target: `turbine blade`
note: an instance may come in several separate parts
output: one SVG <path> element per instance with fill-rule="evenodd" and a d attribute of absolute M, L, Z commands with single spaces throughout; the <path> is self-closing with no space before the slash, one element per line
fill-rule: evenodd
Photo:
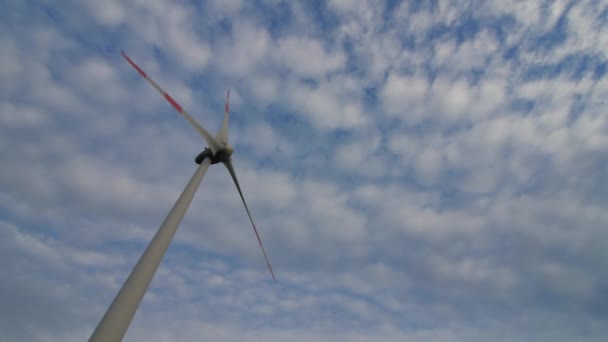
<path fill-rule="evenodd" d="M 270 272 L 274 282 L 276 283 L 276 279 L 273 272 L 271 265 L 268 259 L 258 232 L 247 205 L 243 195 L 235 172 L 232 164 L 232 160 L 230 158 L 228 161 L 224 162 L 224 164 L 228 170 L 236 186 L 240 196 L 244 205 L 249 218 L 251 222 L 258 241 L 265 259 Z"/>
<path fill-rule="evenodd" d="M 220 131 L 216 137 L 216 138 L 219 142 L 226 143 L 228 142 L 228 137 L 229 115 L 229 98 L 230 92 L 228 89 L 227 96 L 225 105 L 225 109 L 223 122 Z"/>
<path fill-rule="evenodd" d="M 167 93 L 152 79 L 135 63 L 128 57 L 124 51 L 120 51 L 122 55 L 132 67 L 136 69 L 139 74 L 144 78 L 167 100 L 181 115 L 185 117 L 192 126 L 199 131 L 199 132 L 203 137 L 211 150 L 214 154 L 219 148 L 219 144 L 215 138 L 204 128 L 196 121 L 192 117 L 188 112 Z"/>

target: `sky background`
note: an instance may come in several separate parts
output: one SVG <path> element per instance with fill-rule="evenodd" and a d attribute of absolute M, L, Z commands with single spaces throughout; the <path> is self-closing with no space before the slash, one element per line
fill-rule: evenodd
<path fill-rule="evenodd" d="M 36 1 L 6 0 L 0 15 L 0 341 L 86 341 L 195 169 L 194 157 L 205 147 L 201 136 L 119 55 L 122 49 L 212 133 L 220 128 L 226 89 L 231 89 L 231 143 L 235 146 L 234 165 L 279 283 L 273 284 L 234 185 L 223 166 L 211 166 L 124 339 L 130 341 L 335 341 L 608 341 L 608 117 L 606 113 L 608 93 L 608 3 L 604 1 L 330 1 L 230 0 Z"/>

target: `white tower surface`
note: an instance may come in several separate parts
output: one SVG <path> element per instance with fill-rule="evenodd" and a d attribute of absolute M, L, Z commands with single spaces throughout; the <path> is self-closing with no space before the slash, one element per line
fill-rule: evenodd
<path fill-rule="evenodd" d="M 121 341 L 128 328 L 131 321 L 155 273 L 195 194 L 211 162 L 209 159 L 205 159 L 200 165 L 169 213 L 118 293 L 91 336 L 89 341 Z"/>

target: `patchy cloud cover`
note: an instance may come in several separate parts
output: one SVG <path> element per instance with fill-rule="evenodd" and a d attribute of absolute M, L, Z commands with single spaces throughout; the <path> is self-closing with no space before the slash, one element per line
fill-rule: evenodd
<path fill-rule="evenodd" d="M 304 341 L 574 341 L 604 341 L 608 339 L 608 119 L 606 114 L 608 50 L 608 4 L 604 1 L 280 1 L 33 1 L 7 1 L 0 16 L 0 267 L 0 341 L 81 341 L 87 339 L 192 173 L 203 139 L 119 56 L 122 48 L 210 130 L 219 128 L 225 89 L 233 93 L 231 139 L 236 147 L 235 166 L 279 280 L 272 285 L 242 205 L 227 173 L 220 167 L 210 168 L 126 336 L 125 340 Z"/>

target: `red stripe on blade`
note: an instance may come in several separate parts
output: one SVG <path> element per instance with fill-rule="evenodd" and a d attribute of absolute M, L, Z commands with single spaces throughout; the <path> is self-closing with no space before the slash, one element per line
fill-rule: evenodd
<path fill-rule="evenodd" d="M 140 75 L 144 77 L 145 78 L 147 78 L 147 76 L 144 71 L 140 68 L 126 55 L 124 51 L 121 51 L 122 54 L 125 59 L 140 73 Z"/>
<path fill-rule="evenodd" d="M 169 103 L 171 103 L 171 104 L 177 111 L 181 113 L 183 110 L 182 108 L 169 94 L 165 93 L 164 96 Z"/>

